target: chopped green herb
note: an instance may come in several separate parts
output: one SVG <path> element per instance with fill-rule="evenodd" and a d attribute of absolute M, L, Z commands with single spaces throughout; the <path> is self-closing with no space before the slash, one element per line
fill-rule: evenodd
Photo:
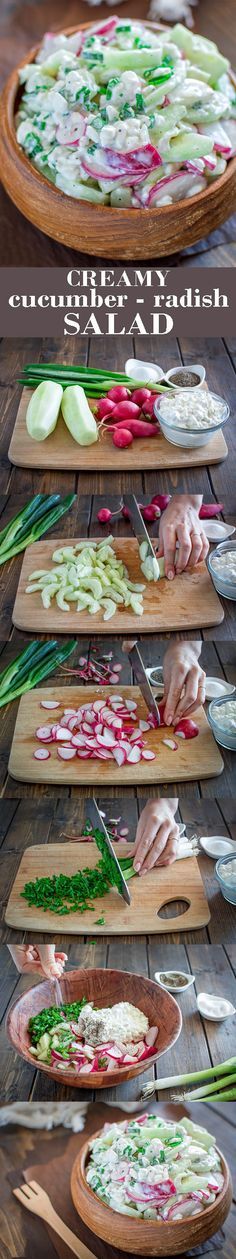
<path fill-rule="evenodd" d="M 32 1045 L 36 1047 L 42 1035 L 46 1032 L 48 1032 L 61 1021 L 63 1026 L 63 1014 L 68 1020 L 71 1019 L 77 1022 L 82 1009 L 87 1002 L 87 998 L 83 997 L 81 1000 L 73 1003 L 62 1004 L 60 1007 L 56 1006 L 52 1006 L 44 1009 L 34 1016 L 30 1018 L 28 1026 Z"/>

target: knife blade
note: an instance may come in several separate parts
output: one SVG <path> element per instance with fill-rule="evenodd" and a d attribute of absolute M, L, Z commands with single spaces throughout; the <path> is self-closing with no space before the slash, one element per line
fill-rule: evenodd
<path fill-rule="evenodd" d="M 104 822 L 104 821 L 94 797 L 88 799 L 86 806 L 86 812 L 90 822 L 91 822 L 93 828 L 98 828 L 102 831 L 105 842 L 109 851 L 110 855 L 115 863 L 117 871 L 119 875 L 121 886 L 120 894 L 129 906 L 131 902 L 131 897 L 129 889 L 124 877 L 120 864 L 118 860 Z"/>
<path fill-rule="evenodd" d="M 156 553 L 142 517 L 135 495 L 127 493 L 123 495 L 123 501 L 124 505 L 128 510 L 133 530 L 139 544 L 139 545 L 144 541 L 147 543 L 148 547 L 147 555 L 156 560 Z"/>
<path fill-rule="evenodd" d="M 128 653 L 130 661 L 132 667 L 141 692 L 149 712 L 151 712 L 155 720 L 156 727 L 160 725 L 161 721 L 159 708 L 153 693 L 153 691 L 147 676 L 145 669 L 137 643 L 135 643 Z"/>

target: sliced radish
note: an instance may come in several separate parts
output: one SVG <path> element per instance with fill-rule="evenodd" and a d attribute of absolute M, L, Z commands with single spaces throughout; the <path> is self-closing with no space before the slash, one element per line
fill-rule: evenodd
<path fill-rule="evenodd" d="M 68 729 L 69 728 L 68 725 L 69 717 L 64 713 L 62 718 L 60 720 L 60 728 L 64 728 Z"/>
<path fill-rule="evenodd" d="M 84 749 L 80 748 L 78 749 L 77 750 L 77 757 L 80 759 L 87 759 L 91 758 L 92 754 L 88 749 Z"/>
<path fill-rule="evenodd" d="M 170 750 L 177 750 L 178 746 L 178 745 L 175 740 L 174 740 L 170 738 L 164 738 L 162 741 L 162 743 L 166 745 Z"/>
<path fill-rule="evenodd" d="M 93 704 L 93 711 L 96 713 L 100 713 L 101 709 L 105 707 L 105 701 L 103 700 L 95 700 Z"/>
<path fill-rule="evenodd" d="M 130 699 L 127 699 L 125 702 L 126 710 L 127 708 L 128 712 L 136 711 L 137 707 L 137 703 L 134 701 Z"/>
<path fill-rule="evenodd" d="M 50 726 L 42 726 L 38 728 L 37 729 L 35 733 L 37 738 L 38 739 L 42 742 L 51 742 L 53 738 L 52 731 L 52 727 Z"/>
<path fill-rule="evenodd" d="M 51 754 L 50 753 L 48 749 L 42 747 L 42 748 L 37 749 L 34 753 L 34 758 L 41 761 L 41 760 L 45 760 L 49 758 Z"/>
<path fill-rule="evenodd" d="M 109 748 L 115 746 L 115 739 L 113 733 L 108 729 L 107 728 L 102 735 L 97 735 L 97 739 L 99 746 L 106 748 Z"/>
<path fill-rule="evenodd" d="M 68 719 L 68 729 L 72 732 L 78 728 L 79 722 L 77 716 L 73 716 Z"/>
<path fill-rule="evenodd" d="M 118 1045 L 114 1044 L 111 1049 L 107 1050 L 107 1054 L 108 1056 L 116 1061 L 123 1060 L 124 1055 L 123 1054 Z"/>
<path fill-rule="evenodd" d="M 123 1067 L 128 1066 L 134 1066 L 137 1062 L 137 1058 L 136 1056 L 132 1056 L 128 1054 L 125 1054 L 122 1061 L 120 1065 Z"/>
<path fill-rule="evenodd" d="M 60 707 L 60 702 L 55 700 L 46 700 L 40 702 L 40 706 L 44 708 L 45 709 L 54 709 L 58 707 Z"/>
<path fill-rule="evenodd" d="M 60 759 L 65 760 L 70 760 L 76 757 L 76 749 L 68 746 L 69 745 L 61 745 L 57 750 L 57 754 Z"/>
<path fill-rule="evenodd" d="M 142 759 L 146 760 L 150 760 L 155 759 L 155 755 L 157 755 L 152 751 L 148 749 L 144 749 L 146 750 L 142 750 Z"/>
<path fill-rule="evenodd" d="M 56 732 L 56 741 L 60 741 L 65 742 L 68 740 L 70 743 L 72 738 L 71 731 L 67 729 L 69 728 L 64 727 L 59 727 Z"/>
<path fill-rule="evenodd" d="M 148 722 L 145 720 L 141 719 L 139 723 L 139 727 L 140 731 L 144 732 L 148 731 L 150 727 L 149 722 Z"/>
<path fill-rule="evenodd" d="M 138 763 L 141 759 L 141 755 L 142 755 L 140 747 L 136 744 L 137 745 L 134 745 L 130 751 L 127 759 L 129 764 L 130 763 Z"/>
<path fill-rule="evenodd" d="M 119 747 L 114 747 L 113 752 L 113 757 L 116 761 L 118 766 L 121 767 L 123 766 L 127 759 L 127 757 L 126 753 L 123 748 Z"/>
<path fill-rule="evenodd" d="M 148 1047 L 152 1047 L 155 1045 L 158 1034 L 158 1028 L 157 1026 L 153 1026 L 148 1029 L 148 1031 L 144 1038 L 145 1042 Z"/>
<path fill-rule="evenodd" d="M 70 716 L 70 717 L 78 715 L 77 714 L 77 710 L 74 708 L 65 708 L 64 711 L 64 716 Z"/>
<path fill-rule="evenodd" d="M 76 748 L 82 747 L 83 749 L 85 746 L 85 737 L 80 733 L 75 733 L 77 734 L 72 734 L 71 741 L 71 745 Z"/>

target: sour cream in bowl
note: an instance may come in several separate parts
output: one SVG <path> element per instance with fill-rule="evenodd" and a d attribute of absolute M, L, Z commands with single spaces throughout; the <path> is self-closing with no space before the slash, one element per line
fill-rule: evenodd
<path fill-rule="evenodd" d="M 178 389 L 178 391 L 161 397 L 155 404 L 154 411 L 163 433 L 167 440 L 173 444 L 190 448 L 206 445 L 215 432 L 222 428 L 230 414 L 229 407 L 224 399 L 206 390 Z"/>
<path fill-rule="evenodd" d="M 232 904 L 236 904 L 236 856 L 221 857 L 216 865 L 216 875 L 224 898 Z"/>
<path fill-rule="evenodd" d="M 219 545 L 212 551 L 207 560 L 208 568 L 216 590 L 226 598 L 236 601 L 236 541 L 229 540 Z"/>
<path fill-rule="evenodd" d="M 222 746 L 236 751 L 236 689 L 231 697 L 225 697 L 219 700 L 217 699 L 213 700 L 209 706 L 208 713 L 208 719 L 217 742 Z"/>

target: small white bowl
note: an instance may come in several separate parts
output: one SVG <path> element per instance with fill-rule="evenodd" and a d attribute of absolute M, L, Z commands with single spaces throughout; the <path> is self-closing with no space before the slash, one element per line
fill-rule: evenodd
<path fill-rule="evenodd" d="M 224 402 L 224 409 L 220 423 L 212 423 L 210 427 L 205 428 L 191 429 L 175 425 L 171 419 L 166 420 L 161 413 L 161 396 L 154 402 L 154 414 L 159 423 L 160 427 L 165 438 L 172 444 L 179 447 L 192 448 L 207 446 L 210 442 L 212 437 L 217 431 L 220 432 L 230 415 L 230 410 L 228 404 L 218 395 L 212 393 L 213 398 Z M 194 393 L 196 390 L 189 390 L 189 393 Z"/>
<path fill-rule="evenodd" d="M 155 973 L 154 977 L 157 983 L 159 983 L 162 988 L 170 992 L 174 993 L 179 992 L 183 993 L 190 986 L 195 982 L 195 976 L 189 973 L 183 972 L 179 970 L 175 972 L 174 968 L 170 971 L 166 971 L 163 969 L 159 972 Z M 171 983 L 163 983 L 159 976 L 164 974 L 168 976 L 172 974 L 177 973 L 185 978 L 186 982 L 185 986 L 181 986 L 171 985 Z"/>
<path fill-rule="evenodd" d="M 215 677 L 206 677 L 205 688 L 206 699 L 219 699 L 224 697 L 224 695 L 232 695 L 235 690 L 235 685 L 224 680 L 226 679 Z"/>
<path fill-rule="evenodd" d="M 232 853 L 236 853 L 236 849 L 234 846 L 233 842 L 224 836 L 215 835 L 211 837 L 200 837 L 199 842 L 202 849 L 211 857 L 216 860 L 220 857 Z"/>
<path fill-rule="evenodd" d="M 188 386 L 191 390 L 198 389 L 204 384 L 206 373 L 206 371 L 203 365 L 193 363 L 195 364 L 179 364 L 176 368 L 172 367 L 165 375 L 165 379 L 169 382 L 170 385 L 176 389 L 180 389 L 187 388 L 187 386 L 179 385 L 177 382 L 178 372 L 185 371 L 194 372 L 198 374 L 200 378 L 199 383 L 194 386 Z M 170 379 L 174 372 L 177 379 L 173 380 Z"/>
<path fill-rule="evenodd" d="M 221 521 L 220 521 L 213 518 L 209 519 L 204 519 L 203 525 L 204 531 L 207 537 L 211 541 L 215 541 L 218 543 L 225 541 L 235 533 L 235 527 L 227 524 L 227 522 Z"/>
<path fill-rule="evenodd" d="M 217 996 L 217 994 L 209 994 L 202 992 L 197 997 L 197 1006 L 199 1011 L 205 1019 L 215 1022 L 220 1022 L 225 1020 L 226 1018 L 231 1017 L 236 1013 L 235 1008 L 230 1001 L 223 998 Z M 219 1000 L 224 1000 L 225 1012 L 221 1014 L 207 1012 L 205 1001 L 204 999 L 209 996 L 217 1002 Z"/>
<path fill-rule="evenodd" d="M 128 359 L 125 364 L 125 372 L 130 378 L 147 384 L 147 382 L 160 382 L 164 377 L 164 372 L 159 366 L 151 363 L 136 359 Z"/>

